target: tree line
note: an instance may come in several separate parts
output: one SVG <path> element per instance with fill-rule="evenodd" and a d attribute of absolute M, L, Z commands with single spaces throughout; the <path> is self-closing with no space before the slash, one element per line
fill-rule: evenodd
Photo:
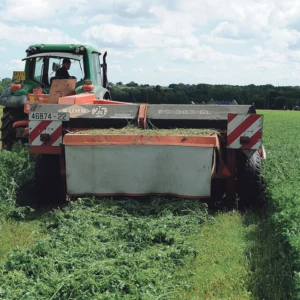
<path fill-rule="evenodd" d="M 10 86 L 12 82 L 11 78 L 3 78 L 0 82 L 0 96 L 1 94 L 6 88 Z"/>
<path fill-rule="evenodd" d="M 156 104 L 164 103 L 165 104 L 200 104 L 213 102 L 222 104 L 230 103 L 234 100 L 239 104 L 254 104 L 257 109 L 297 109 L 300 105 L 300 86 L 274 86 L 269 84 L 265 85 L 256 85 L 252 84 L 244 86 L 230 85 L 216 85 L 200 83 L 201 84 L 171 84 L 167 87 L 158 85 L 154 86 L 147 84 L 139 84 L 132 81 L 124 85 L 121 81 L 114 84 L 110 81 L 112 99 L 117 101 Z M 5 78 L 0 81 L 0 95 L 11 83 L 11 78 Z"/>
<path fill-rule="evenodd" d="M 213 102 L 220 104 L 226 104 L 235 101 L 239 104 L 254 104 L 257 109 L 294 109 L 300 106 L 300 86 L 274 86 L 270 84 L 264 85 L 256 85 L 252 84 L 244 86 L 230 85 L 214 85 L 201 83 L 199 84 L 171 84 L 167 87 L 159 86 L 142 85 L 132 82 L 125 84 L 119 82 L 115 84 L 111 83 L 112 89 L 112 98 L 117 101 L 150 103 L 155 104 L 161 103 L 180 104 L 200 104 Z"/>

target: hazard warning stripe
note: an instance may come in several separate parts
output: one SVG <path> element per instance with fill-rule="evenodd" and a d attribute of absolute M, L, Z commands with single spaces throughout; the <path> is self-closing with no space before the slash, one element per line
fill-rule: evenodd
<path fill-rule="evenodd" d="M 30 121 L 29 126 L 29 139 L 31 142 L 35 140 L 47 127 L 50 123 L 51 125 L 51 121 Z"/>
<path fill-rule="evenodd" d="M 259 115 L 251 115 L 247 116 L 238 116 L 235 118 L 239 118 L 243 117 L 238 124 L 233 124 L 235 119 L 233 119 L 233 121 L 229 123 L 228 124 L 228 135 L 227 137 L 228 141 L 228 145 L 230 145 L 238 138 L 247 130 L 254 124 L 260 117 Z M 257 130 L 259 129 L 258 127 Z"/>
<path fill-rule="evenodd" d="M 30 145 L 33 146 L 59 146 L 62 142 L 62 122 L 60 121 L 30 121 L 29 124 L 29 137 Z M 43 132 L 43 134 L 49 134 L 51 138 L 47 141 L 41 141 L 40 136 Z"/>
<path fill-rule="evenodd" d="M 262 132 L 263 131 L 259 130 L 251 137 L 250 142 L 251 143 L 241 146 L 241 149 L 259 149 L 261 147 L 262 143 Z"/>
<path fill-rule="evenodd" d="M 47 146 L 45 145 L 50 146 L 56 142 L 59 137 L 58 133 L 60 132 L 60 137 L 62 134 L 62 122 L 56 121 L 52 121 L 41 133 L 45 133 L 50 135 L 50 137 L 49 141 L 41 141 L 39 135 L 35 140 L 31 140 L 31 145 L 34 146 L 40 146 L 42 145 Z M 60 143 L 62 140 L 62 138 L 60 138 Z"/>
<path fill-rule="evenodd" d="M 235 149 L 257 149 L 261 147 L 262 131 L 262 116 L 257 114 L 245 115 L 229 114 L 228 117 L 227 143 L 227 147 Z M 241 145 L 240 141 L 240 137 L 250 137 L 249 143 Z"/>
<path fill-rule="evenodd" d="M 42 141 L 41 142 L 40 137 L 36 138 L 31 144 L 33 146 L 60 146 L 60 145 L 62 142 L 62 126 L 61 122 L 53 122 L 41 133 L 46 133 L 50 134 L 50 139 L 47 141 Z"/>
<path fill-rule="evenodd" d="M 229 138 L 228 144 L 233 148 L 238 148 L 241 146 L 240 141 L 240 137 L 242 136 L 251 138 L 250 142 L 252 142 L 252 140 L 257 132 L 261 131 L 261 119 L 257 119 L 252 125 L 247 128 L 240 134 L 237 137 L 234 141 L 231 141 Z M 248 149 L 250 144 L 249 143 L 247 143 L 248 147 L 247 147 Z"/>
<path fill-rule="evenodd" d="M 232 133 L 238 126 L 240 126 L 243 121 L 245 121 L 245 115 L 243 115 L 229 114 L 228 119 L 228 135 Z"/>
<path fill-rule="evenodd" d="M 62 142 L 62 124 L 51 134 L 51 138 L 48 144 L 50 146 L 60 146 L 60 145 Z"/>

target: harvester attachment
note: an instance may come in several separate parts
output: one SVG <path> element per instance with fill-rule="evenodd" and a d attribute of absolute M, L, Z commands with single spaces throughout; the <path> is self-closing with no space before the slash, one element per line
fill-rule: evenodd
<path fill-rule="evenodd" d="M 89 94 L 61 97 L 57 104 L 36 103 L 30 107 L 29 118 L 29 133 L 30 151 L 35 154 L 58 155 L 60 163 L 60 172 L 56 175 L 62 177 L 67 194 L 71 196 L 111 196 L 118 195 L 133 196 L 156 195 L 172 195 L 188 198 L 205 198 L 217 195 L 234 201 L 238 192 L 238 165 L 243 157 L 250 159 L 261 149 L 262 129 L 262 116 L 257 115 L 253 106 L 223 105 L 154 105 L 122 103 L 106 100 L 96 100 Z"/>

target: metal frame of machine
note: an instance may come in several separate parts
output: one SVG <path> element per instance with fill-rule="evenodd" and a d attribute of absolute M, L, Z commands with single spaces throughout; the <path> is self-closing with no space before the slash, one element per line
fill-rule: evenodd
<path fill-rule="evenodd" d="M 222 105 L 157 105 L 135 104 L 96 99 L 95 95 L 86 93 L 80 95 L 60 96 L 55 104 L 49 104 L 43 95 L 29 94 L 24 111 L 29 114 L 29 120 L 15 122 L 14 127 L 23 127 L 29 136 L 30 153 L 59 156 L 60 174 L 68 195 L 75 196 L 85 195 L 102 196 L 112 196 L 116 195 L 139 196 L 158 194 L 166 194 L 189 198 L 210 197 L 215 182 L 222 183 L 223 194 L 230 200 L 234 200 L 237 190 L 237 167 L 239 163 L 238 157 L 242 153 L 250 158 L 257 152 L 264 158 L 264 151 L 262 145 L 262 115 L 257 115 L 254 106 Z M 214 135 L 157 135 L 155 129 L 152 134 L 143 135 L 143 129 L 186 128 L 213 128 L 217 130 Z M 96 133 L 93 129 L 126 127 L 129 122 L 141 130 L 136 134 L 122 134 Z M 78 175 L 74 167 L 77 163 Z M 78 133 L 83 128 L 86 132 Z M 163 181 L 166 176 L 170 180 Z M 153 173 L 148 170 L 155 169 Z"/>

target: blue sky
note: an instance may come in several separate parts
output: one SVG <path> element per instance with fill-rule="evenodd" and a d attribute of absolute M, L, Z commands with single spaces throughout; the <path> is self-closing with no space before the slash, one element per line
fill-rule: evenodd
<path fill-rule="evenodd" d="M 300 0 L 191 0 L 187 1 L 179 0 L 166 1 L 150 0 L 108 0 L 104 1 L 72 0 L 42 0 L 0 0 L 0 78 L 11 77 L 13 70 L 23 70 L 21 59 L 25 56 L 25 50 L 31 43 L 80 43 L 93 45 L 102 51 L 108 50 L 108 73 L 110 82 L 132 82 L 166 85 L 172 83 L 186 83 L 234 84 L 238 85 L 251 84 L 300 85 Z"/>

